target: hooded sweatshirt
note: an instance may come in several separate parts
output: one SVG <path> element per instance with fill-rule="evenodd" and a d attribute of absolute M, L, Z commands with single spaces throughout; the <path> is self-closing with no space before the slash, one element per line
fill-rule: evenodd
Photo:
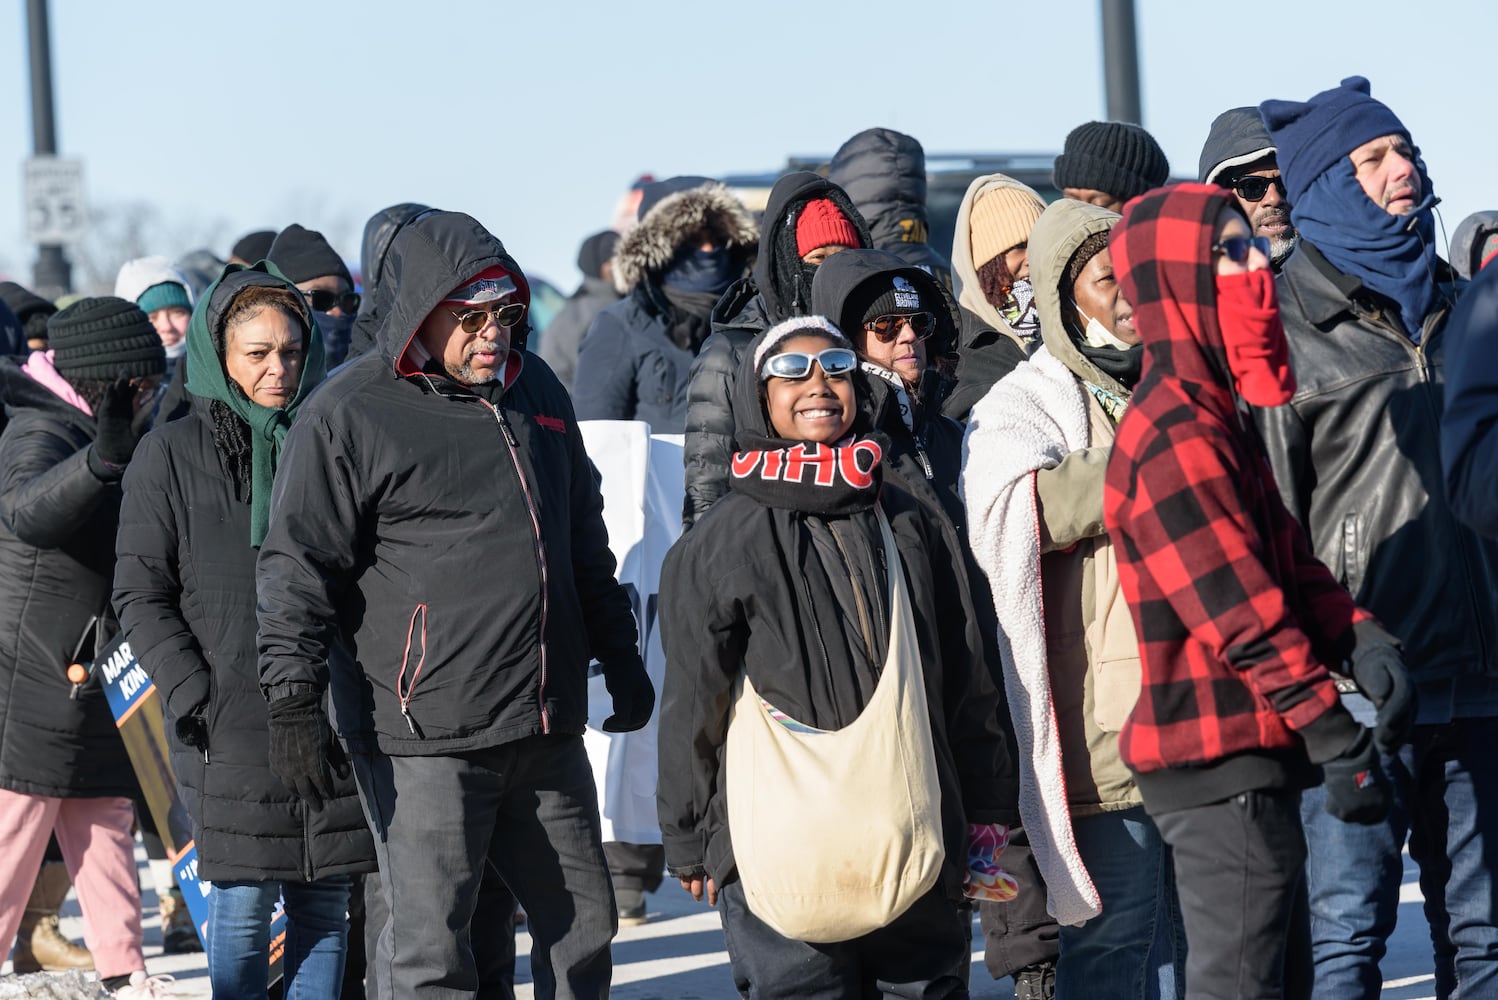
<path fill-rule="evenodd" d="M 1261 442 L 1234 391 L 1216 307 L 1211 247 L 1219 211 L 1231 205 L 1230 193 L 1204 185 L 1182 184 L 1132 200 L 1110 238 L 1113 263 L 1145 346 L 1142 376 L 1118 430 L 1105 478 L 1104 516 L 1139 639 L 1144 688 L 1120 736 L 1120 750 L 1153 813 L 1213 803 L 1250 789 L 1303 787 L 1315 780 L 1306 756 L 1327 760 L 1355 742 L 1359 726 L 1342 707 L 1327 663 L 1342 663 L 1352 644 L 1352 624 L 1368 617 L 1313 555 L 1304 532 L 1281 502 Z"/>
<path fill-rule="evenodd" d="M 762 697 L 793 719 L 820 729 L 842 729 L 860 714 L 883 666 L 890 623 L 883 590 L 888 573 L 874 512 L 876 501 L 889 520 L 913 600 L 939 780 L 946 859 L 942 884 L 953 899 L 960 891 L 967 823 L 1001 822 L 1012 819 L 1012 804 L 997 777 L 1009 770 L 996 722 L 997 696 L 981 663 L 981 644 L 959 555 L 948 547 L 942 527 L 923 506 L 889 484 L 879 490 L 877 465 L 862 493 L 834 484 L 842 499 L 834 513 L 818 509 L 814 477 L 803 476 L 799 491 L 741 486 L 724 498 L 672 547 L 662 568 L 661 627 L 668 663 L 661 705 L 659 812 L 668 868 L 674 872 L 708 872 L 721 884 L 736 877 L 728 823 L 722 754 L 735 678 L 743 670 Z M 746 452 L 799 446 L 771 435 L 750 348 L 745 351 L 734 385 L 735 415 Z M 853 429 L 859 440 L 881 444 L 861 416 Z M 755 463 L 742 478 L 770 465 Z"/>
<path fill-rule="evenodd" d="M 794 172 L 780 178 L 771 191 L 763 217 L 764 228 L 752 274 L 736 283 L 721 298 L 712 314 L 712 333 L 691 365 L 688 392 L 685 447 L 686 485 L 683 520 L 689 526 L 728 491 L 728 464 L 734 449 L 732 388 L 743 350 L 759 333 L 787 319 L 810 312 L 810 284 L 802 288 L 794 282 L 795 269 L 802 266 L 796 250 L 795 224 L 803 207 L 812 199 L 830 199 L 852 223 L 864 247 L 873 246 L 867 224 L 842 189 L 826 179 L 810 172 Z"/>

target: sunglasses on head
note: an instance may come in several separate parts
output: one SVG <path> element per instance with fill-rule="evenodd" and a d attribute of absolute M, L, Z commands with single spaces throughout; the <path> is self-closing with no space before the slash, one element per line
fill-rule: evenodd
<path fill-rule="evenodd" d="M 462 330 L 468 334 L 476 334 L 485 329 L 491 319 L 501 328 L 511 328 L 517 325 L 525 315 L 526 307 L 524 303 L 515 302 L 499 306 L 492 310 L 470 309 L 461 313 L 453 312 Z"/>
<path fill-rule="evenodd" d="M 1231 237 L 1214 244 L 1211 249 L 1215 252 L 1223 253 L 1234 263 L 1246 263 L 1250 250 L 1258 250 L 1267 260 L 1270 256 L 1270 240 L 1266 237 Z"/>
<path fill-rule="evenodd" d="M 1232 182 L 1231 188 L 1237 196 L 1247 201 L 1256 202 L 1264 198 L 1271 184 L 1276 188 L 1281 199 L 1286 198 L 1287 190 L 1281 177 L 1267 177 L 1255 175 L 1249 175 L 1238 178 Z"/>
<path fill-rule="evenodd" d="M 904 325 L 909 323 L 920 341 L 926 339 L 934 334 L 936 326 L 936 316 L 930 312 L 923 311 L 909 314 L 888 314 L 877 316 L 863 324 L 865 330 L 873 334 L 880 340 L 886 342 L 894 340 Z"/>
<path fill-rule="evenodd" d="M 346 292 L 338 293 L 323 289 L 307 291 L 303 293 L 313 310 L 317 312 L 330 312 L 335 306 L 341 309 L 344 314 L 349 315 L 357 313 L 361 300 L 360 294 L 356 292 Z"/>
<path fill-rule="evenodd" d="M 810 374 L 813 361 L 819 365 L 826 376 L 831 377 L 843 376 L 855 369 L 858 362 L 855 352 L 847 348 L 827 348 L 817 353 L 789 352 L 773 355 L 762 364 L 760 376 L 763 381 L 773 377 L 796 380 L 807 378 Z"/>

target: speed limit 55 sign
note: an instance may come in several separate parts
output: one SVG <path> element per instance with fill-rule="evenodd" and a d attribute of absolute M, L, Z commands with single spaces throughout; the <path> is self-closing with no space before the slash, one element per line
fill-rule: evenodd
<path fill-rule="evenodd" d="M 81 161 L 41 155 L 25 161 L 24 203 L 26 218 L 26 237 L 29 242 L 46 245 L 76 243 L 84 237 L 87 225 Z"/>

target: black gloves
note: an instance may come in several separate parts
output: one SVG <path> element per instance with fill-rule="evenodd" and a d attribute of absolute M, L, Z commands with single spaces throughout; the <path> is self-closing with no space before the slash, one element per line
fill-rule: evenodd
<path fill-rule="evenodd" d="M 1371 731 L 1362 728 L 1360 737 L 1339 756 L 1327 761 L 1323 765 L 1326 812 L 1344 822 L 1366 825 L 1378 824 L 1386 818 L 1390 809 L 1391 797 L 1389 782 L 1381 767 Z"/>
<path fill-rule="evenodd" d="M 137 426 L 133 403 L 137 392 L 127 378 L 119 378 L 109 385 L 105 390 L 96 415 L 97 431 L 93 447 L 96 457 L 111 471 L 117 472 L 128 465 L 141 436 L 141 428 Z"/>
<path fill-rule="evenodd" d="M 177 740 L 183 745 L 203 752 L 206 762 L 208 747 L 208 728 L 205 718 L 200 714 L 183 715 L 176 718 L 174 728 Z"/>
<path fill-rule="evenodd" d="M 606 687 L 612 699 L 614 713 L 602 724 L 604 732 L 623 733 L 637 731 L 647 724 L 653 711 L 655 700 L 655 690 L 642 662 L 638 657 L 632 657 L 627 663 L 613 665 L 605 664 L 603 670 Z"/>
<path fill-rule="evenodd" d="M 305 800 L 315 811 L 335 795 L 333 774 L 346 779 L 349 774 L 348 761 L 335 737 L 317 694 L 307 693 L 280 698 L 270 703 L 269 760 L 271 770 L 292 793 Z"/>
<path fill-rule="evenodd" d="M 1417 706 L 1415 689 L 1408 676 L 1396 641 L 1370 620 L 1355 624 L 1353 628 L 1356 644 L 1351 656 L 1351 674 L 1359 690 L 1372 701 L 1378 710 L 1373 738 L 1379 750 L 1386 754 L 1394 754 L 1409 737 L 1415 719 Z"/>

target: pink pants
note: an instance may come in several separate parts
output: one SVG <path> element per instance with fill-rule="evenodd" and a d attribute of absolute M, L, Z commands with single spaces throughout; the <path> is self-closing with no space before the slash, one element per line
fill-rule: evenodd
<path fill-rule="evenodd" d="M 126 975 L 143 968 L 141 911 L 132 837 L 133 807 L 128 797 L 58 798 L 27 795 L 0 789 L 0 905 L 0 949 L 8 949 L 16 934 L 51 833 L 55 833 L 82 910 L 85 941 L 101 978 Z"/>

